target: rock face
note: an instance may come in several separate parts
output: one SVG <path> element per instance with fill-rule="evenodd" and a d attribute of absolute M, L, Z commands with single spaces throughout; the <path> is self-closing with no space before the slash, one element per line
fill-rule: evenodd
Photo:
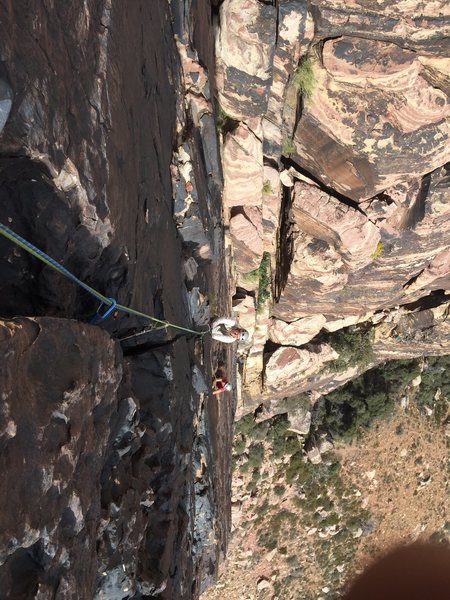
<path fill-rule="evenodd" d="M 293 104 L 296 94 L 294 89 L 288 85 L 300 58 L 306 51 L 313 37 L 314 31 L 314 23 L 306 3 L 301 0 L 280 3 L 278 9 L 278 27 L 276 43 L 273 61 L 273 73 L 267 109 L 263 122 L 264 134 L 264 155 L 279 162 L 284 138 L 290 135 L 295 125 L 296 113 L 296 108 Z"/>
<path fill-rule="evenodd" d="M 421 191 L 417 192 L 414 182 L 401 201 L 389 205 L 402 210 L 413 194 L 412 206 L 404 211 L 402 219 L 391 217 L 378 221 L 378 227 L 367 221 L 374 234 L 381 234 L 381 242 L 370 254 L 368 248 L 365 254 L 367 263 L 359 269 L 356 263 L 354 268 L 349 261 L 345 266 L 343 256 L 327 243 L 329 239 L 324 232 L 328 230 L 329 220 L 323 221 L 321 234 L 317 232 L 314 243 L 301 231 L 295 239 L 292 266 L 275 312 L 278 317 L 287 318 L 291 315 L 323 314 L 333 316 L 363 315 L 369 310 L 373 312 L 397 305 L 415 301 L 435 290 L 447 288 L 450 271 L 447 262 L 449 246 L 448 239 L 448 206 L 443 199 L 448 195 L 447 180 L 447 171 L 444 167 L 433 172 L 422 185 Z M 341 211 L 356 215 L 358 219 L 366 219 L 362 213 L 341 205 Z M 357 241 L 349 229 L 347 239 Z M 295 283 L 298 272 L 300 276 L 301 285 Z M 314 251 L 308 250 L 308 242 L 313 244 Z M 297 267 L 296 256 L 303 257 Z M 371 239 L 360 237 L 361 244 Z M 370 248 L 374 248 L 376 237 Z M 308 264 L 311 270 L 308 274 Z M 307 280 L 303 279 L 303 272 Z"/>
<path fill-rule="evenodd" d="M 224 202 L 227 207 L 240 206 L 260 206 L 262 202 L 263 184 L 263 157 L 261 143 L 254 131 L 246 124 L 242 124 L 226 136 L 223 148 L 224 180 Z M 255 119 L 251 122 L 257 132 L 260 127 L 259 121 Z"/>
<path fill-rule="evenodd" d="M 347 37 L 325 42 L 322 55 L 323 67 L 314 66 L 315 87 L 311 97 L 305 104 L 294 136 L 298 164 L 338 192 L 357 201 L 371 197 L 398 183 L 408 181 L 412 175 L 422 176 L 450 160 L 449 143 L 450 128 L 447 118 L 450 114 L 450 102 L 445 92 L 435 87 L 424 78 L 422 65 L 415 53 L 386 42 Z"/>
<path fill-rule="evenodd" d="M 275 318 L 272 321 L 270 332 L 270 338 L 274 343 L 282 345 L 302 346 L 308 342 L 318 334 L 326 322 L 326 318 L 322 315 L 315 315 L 317 316 L 306 317 L 290 323 Z"/>
<path fill-rule="evenodd" d="M 214 575 L 219 554 L 226 546 L 229 518 L 230 462 L 226 450 L 233 428 L 231 415 L 211 402 L 206 415 L 205 384 L 211 378 L 211 343 L 205 335 L 204 345 L 171 329 L 135 336 L 149 321 L 119 313 L 96 327 L 87 324 L 97 308 L 96 300 L 1 237 L 0 244 L 0 322 L 2 411 L 0 416 L 2 475 L 1 511 L 0 594 L 4 598 L 115 599 L 151 597 L 193 599 Z M 212 65 L 211 16 L 202 3 L 179 0 L 168 3 L 113 3 L 108 0 L 77 1 L 67 4 L 0 0 L 1 55 L 14 93 L 14 106 L 0 138 L 0 219 L 102 293 L 165 321 L 196 329 L 188 309 L 189 292 L 197 288 L 218 298 L 219 311 L 229 312 L 227 279 L 223 262 L 220 196 L 222 185 L 215 128 L 205 65 Z M 178 227 L 184 225 L 185 244 Z"/>
<path fill-rule="evenodd" d="M 122 378 L 121 353 L 116 344 L 100 329 L 69 321 L 44 318 L 1 322 L 2 388 L 1 461 L 2 465 L 1 520 L 1 588 L 10 597 L 50 597 L 58 580 L 60 597 L 69 591 L 75 597 L 94 596 L 97 584 L 97 561 L 107 562 L 108 548 L 102 542 L 98 556 L 95 549 L 99 536 L 97 525 L 102 517 L 104 530 L 114 522 L 115 514 L 107 514 L 102 498 L 102 479 L 105 462 L 117 453 L 117 464 L 128 450 L 122 441 L 126 431 L 111 431 L 109 424 L 111 419 L 120 424 L 118 387 Z M 142 540 L 142 527 L 145 516 L 143 508 L 128 525 L 125 535 L 126 542 Z M 20 507 L 20 519 L 9 511 L 11 506 Z M 47 367 L 50 359 L 52 364 L 52 374 Z M 122 451 L 113 447 L 122 442 Z M 127 580 L 127 573 L 122 573 L 123 580 Z"/>
<path fill-rule="evenodd" d="M 8 83 L 5 79 L 1 77 L 1 70 L 0 73 L 0 134 L 1 134 L 9 116 L 11 110 L 13 98 L 13 93 Z"/>
<path fill-rule="evenodd" d="M 354 35 L 358 37 L 392 42 L 401 47 L 414 50 L 425 55 L 435 54 L 445 56 L 449 55 L 450 8 L 445 0 L 439 0 L 425 3 L 418 0 L 404 0 L 399 3 L 393 4 L 386 0 L 354 0 L 350 3 L 343 5 L 332 0 L 313 0 L 311 7 L 314 17 L 316 39 L 323 39 L 348 35 Z"/>
<path fill-rule="evenodd" d="M 219 90 L 219 102 L 223 110 L 232 118 L 243 119 L 264 114 L 267 108 L 269 86 L 271 81 L 272 61 L 276 32 L 276 11 L 274 7 L 255 0 L 225 0 L 220 6 L 220 23 L 216 43 L 217 67 L 217 83 Z"/>
<path fill-rule="evenodd" d="M 238 213 L 230 219 L 230 233 L 234 246 L 237 250 L 236 257 L 236 267 L 240 272 L 245 273 L 249 272 L 259 267 L 262 257 L 264 249 L 262 235 L 262 215 L 259 207 L 250 207 L 243 209 L 243 213 Z"/>
<path fill-rule="evenodd" d="M 339 356 L 331 347 L 324 345 L 310 346 L 302 349 L 290 347 L 281 348 L 275 351 L 268 361 L 265 372 L 266 376 L 265 386 L 268 392 L 276 393 L 277 396 L 288 396 L 297 394 L 300 380 L 301 382 L 310 375 L 318 371 L 327 362 L 335 359 Z M 282 372 L 283 378 L 279 377 Z"/>
<path fill-rule="evenodd" d="M 224 177 L 233 193 L 226 196 L 225 217 L 236 218 L 245 203 L 262 208 L 246 218 L 256 220 L 231 238 L 236 265 L 250 266 L 246 237 L 261 226 L 265 252 L 271 252 L 274 301 L 268 310 L 269 324 L 255 311 L 255 343 L 246 353 L 243 400 L 238 406 L 238 416 L 264 399 L 268 402 L 295 391 L 326 390 L 359 373 L 360 365 L 349 365 L 344 373 L 324 376 L 320 359 L 316 360 L 317 373 L 298 357 L 308 343 L 316 347 L 342 328 L 357 327 L 367 332 L 374 328 L 378 342 L 390 348 L 400 305 L 408 313 L 442 305 L 450 286 L 448 197 L 449 189 L 450 81 L 448 77 L 450 16 L 449 3 L 408 0 L 398 3 L 358 0 L 341 4 L 333 0 L 279 1 L 277 8 L 277 29 L 273 55 L 267 49 L 267 33 L 272 17 L 261 23 L 264 3 L 241 3 L 238 17 L 234 1 L 221 3 L 218 39 L 235 61 L 238 54 L 235 30 L 248 35 L 249 23 L 253 23 L 251 50 L 246 55 L 248 64 L 239 63 L 242 73 L 271 72 L 271 80 L 259 81 L 267 92 L 267 104 L 236 88 L 233 70 L 224 69 L 225 55 L 218 53 L 219 97 L 235 121 L 224 142 Z M 436 344 L 426 339 L 417 319 L 415 323 L 423 352 L 441 353 L 447 337 L 440 323 Z M 403 338 L 390 357 L 410 356 L 411 347 Z M 237 284 L 253 296 L 257 290 L 239 276 Z M 232 145 L 240 135 L 243 143 L 231 152 Z M 262 197 L 260 193 L 261 162 L 264 166 Z M 235 18 L 234 29 L 228 18 Z"/>

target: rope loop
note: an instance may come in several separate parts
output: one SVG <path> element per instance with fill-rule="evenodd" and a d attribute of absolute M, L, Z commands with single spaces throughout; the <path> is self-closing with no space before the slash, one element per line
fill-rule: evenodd
<path fill-rule="evenodd" d="M 96 324 L 101 322 L 107 318 L 113 311 L 117 306 L 117 301 L 113 298 L 108 298 L 109 301 L 111 301 L 111 304 L 103 314 L 100 312 L 105 303 L 103 302 L 100 304 L 94 317 L 90 320 L 90 324 Z"/>

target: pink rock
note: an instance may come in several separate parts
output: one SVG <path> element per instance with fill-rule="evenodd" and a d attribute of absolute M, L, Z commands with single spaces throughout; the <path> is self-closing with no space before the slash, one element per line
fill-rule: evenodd
<path fill-rule="evenodd" d="M 295 69 L 301 56 L 306 53 L 308 47 L 314 36 L 314 23 L 306 3 L 297 1 L 293 2 L 281 3 L 279 7 L 278 22 L 278 37 L 273 60 L 273 73 L 267 110 L 263 123 L 264 127 L 264 151 L 265 155 L 278 160 L 281 153 L 281 148 L 286 128 L 291 135 L 294 126 L 296 109 L 286 99 L 287 89 Z"/>
<path fill-rule="evenodd" d="M 283 347 L 275 351 L 270 357 L 267 362 L 265 372 L 265 391 L 269 394 L 272 390 L 279 397 L 286 395 L 294 395 L 302 384 L 304 384 L 306 378 L 309 374 L 318 372 L 323 364 L 338 357 L 337 353 L 327 344 L 322 344 L 315 346 L 309 346 L 303 349 L 290 347 Z"/>
<path fill-rule="evenodd" d="M 267 107 L 268 93 L 271 80 L 272 59 L 275 46 L 276 26 L 276 9 L 256 0 L 225 0 L 220 7 L 220 27 L 217 31 L 216 46 L 217 67 L 216 80 L 219 96 L 219 103 L 226 113 L 235 119 L 244 120 L 249 116 L 263 115 Z"/>
<path fill-rule="evenodd" d="M 277 238 L 279 225 L 281 202 L 281 189 L 279 172 L 272 167 L 264 166 L 264 188 L 262 210 L 262 217 L 264 225 L 263 234 L 265 250 L 275 256 L 278 242 Z"/>
<path fill-rule="evenodd" d="M 291 323 L 287 323 L 276 318 L 272 319 L 270 330 L 270 339 L 277 344 L 293 346 L 301 346 L 309 341 L 318 334 L 326 322 L 326 318 L 322 315 L 316 315 L 300 319 Z"/>
<path fill-rule="evenodd" d="M 357 201 L 369 198 L 398 183 L 429 172 L 450 160 L 450 124 L 447 118 L 450 114 L 450 103 L 445 93 L 428 82 L 422 75 L 422 66 L 415 54 L 390 43 L 346 37 L 325 41 L 323 53 L 324 68 L 315 63 L 315 85 L 311 99 L 305 105 L 295 136 L 299 164 L 332 188 Z"/>
<path fill-rule="evenodd" d="M 292 213 L 293 221 L 294 252 L 287 280 L 278 302 L 273 309 L 273 315 L 287 321 L 306 316 L 324 314 L 330 323 L 340 319 L 353 318 L 394 306 L 413 302 L 433 290 L 450 289 L 450 266 L 448 260 L 450 249 L 450 206 L 448 202 L 448 172 L 446 168 L 441 168 L 432 173 L 429 181 L 418 189 L 415 179 L 410 186 L 397 186 L 386 191 L 392 194 L 392 203 L 387 195 L 377 199 L 386 205 L 386 219 L 377 220 L 369 207 L 370 218 L 378 222 L 383 235 L 372 256 L 372 260 L 362 267 L 353 258 L 351 250 L 341 256 L 338 246 L 326 242 L 330 235 L 330 220 L 327 209 L 322 212 L 316 209 L 316 218 L 320 215 L 320 222 L 312 221 L 316 231 L 315 238 L 300 231 L 300 219 L 295 208 Z M 340 235 L 339 227 L 333 225 L 332 229 Z M 390 215 L 391 205 L 395 210 Z M 345 240 L 354 237 L 346 235 Z M 358 218 L 365 216 L 360 213 Z"/>
<path fill-rule="evenodd" d="M 264 250 L 262 236 L 262 218 L 261 209 L 254 207 L 249 207 L 243 212 L 238 214 L 231 218 L 230 223 L 230 233 L 233 243 L 235 261 L 237 270 L 242 273 L 247 273 L 259 267 Z"/>
<path fill-rule="evenodd" d="M 226 136 L 223 148 L 224 194 L 224 202 L 227 207 L 252 205 L 261 206 L 263 187 L 263 164 L 262 143 L 250 129 L 245 124 L 241 124 L 236 130 Z"/>

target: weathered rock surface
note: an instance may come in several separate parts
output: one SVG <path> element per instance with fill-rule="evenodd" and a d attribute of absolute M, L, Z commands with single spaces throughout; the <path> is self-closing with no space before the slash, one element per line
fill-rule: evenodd
<path fill-rule="evenodd" d="M 308 342 L 317 335 L 326 323 L 326 318 L 322 315 L 315 315 L 317 316 L 306 317 L 290 323 L 287 323 L 279 319 L 273 318 L 270 330 L 270 338 L 273 342 L 281 345 L 300 346 Z"/>
<path fill-rule="evenodd" d="M 220 6 L 220 26 L 217 33 L 216 45 L 217 67 L 217 84 L 219 92 L 219 104 L 230 117 L 243 120 L 264 114 L 267 108 L 268 96 L 272 73 L 272 59 L 275 45 L 276 31 L 276 8 L 256 0 L 225 0 Z"/>
<path fill-rule="evenodd" d="M 280 177 L 277 170 L 268 166 L 264 166 L 264 173 L 263 195 L 262 204 L 262 217 L 264 244 L 265 251 L 269 252 L 271 256 L 275 258 L 277 253 L 278 230 L 279 226 L 281 206 L 282 201 Z M 276 261 L 272 260 L 273 265 Z"/>
<path fill-rule="evenodd" d="M 1 392 L 2 396 L 1 452 L 2 476 L 0 499 L 0 552 L 2 565 L 0 572 L 2 594 L 10 598 L 52 597 L 58 587 L 58 597 L 84 597 L 93 598 L 97 587 L 99 564 L 103 561 L 106 567 L 109 550 L 100 540 L 115 520 L 114 512 L 109 513 L 102 499 L 104 488 L 103 474 L 106 461 L 116 455 L 116 463 L 121 462 L 119 445 L 127 452 L 123 442 L 125 431 L 120 431 L 119 402 L 118 388 L 122 378 L 121 353 L 116 344 L 100 329 L 71 321 L 43 318 L 35 320 L 23 319 L 1 322 L 0 333 L 2 360 Z M 124 547 L 132 541 L 138 547 L 145 531 L 145 506 L 128 522 L 123 534 Z M 148 488 L 149 507 L 153 496 Z M 131 448 L 134 439 L 131 435 L 128 442 Z M 124 582 L 131 574 L 123 573 Z M 102 520 L 103 525 L 99 533 L 98 526 Z M 114 500 L 118 502 L 117 488 Z"/>
<path fill-rule="evenodd" d="M 265 389 L 267 394 L 275 394 L 279 397 L 294 395 L 298 391 L 299 383 L 304 381 L 308 376 L 319 371 L 323 367 L 325 363 L 335 359 L 339 356 L 331 347 L 324 344 L 319 345 L 312 345 L 301 349 L 292 347 L 284 347 L 277 350 L 271 355 L 267 362 L 265 370 Z"/>
<path fill-rule="evenodd" d="M 262 215 L 260 207 L 243 207 L 242 212 L 237 214 L 230 219 L 230 233 L 234 248 L 236 249 L 236 267 L 239 272 L 243 273 L 247 273 L 259 267 L 262 257 L 264 248 L 262 236 Z"/>
<path fill-rule="evenodd" d="M 297 409 L 289 410 L 289 429 L 294 432 L 300 435 L 305 436 L 309 433 L 311 425 L 311 412 L 308 410 Z"/>
<path fill-rule="evenodd" d="M 274 254 L 273 235 L 279 225 L 278 248 L 271 264 L 277 263 L 269 342 L 246 349 L 244 392 L 250 398 L 275 396 L 277 370 L 281 383 L 279 394 L 286 393 L 283 380 L 291 378 L 279 366 L 276 358 L 290 346 L 298 346 L 350 325 L 365 323 L 365 327 L 391 327 L 383 321 L 390 311 L 450 287 L 448 209 L 449 118 L 450 114 L 448 69 L 450 12 L 445 2 L 370 2 L 359 0 L 344 5 L 332 0 L 314 0 L 307 5 L 300 1 L 280 2 L 277 8 L 277 34 L 272 58 L 267 62 L 266 32 L 271 16 L 264 25 L 258 20 L 263 10 L 253 2 L 240 4 L 238 17 L 235 2 L 222 2 L 218 38 L 235 61 L 237 51 L 236 30 L 247 35 L 250 22 L 254 27 L 245 68 L 241 60 L 241 72 L 272 72 L 267 104 L 236 90 L 233 71 L 226 72 L 224 56 L 218 54 L 219 96 L 239 122 L 225 137 L 223 161 L 226 184 L 225 200 L 232 222 L 247 204 L 262 208 L 262 222 L 255 210 L 254 229 L 261 227 L 265 250 Z M 235 262 L 251 268 L 245 236 L 250 241 L 255 231 L 243 223 L 239 235 L 231 235 Z M 313 76 L 310 95 L 300 96 L 298 82 L 304 56 L 312 56 Z M 301 376 L 293 387 L 300 390 L 312 389 L 322 381 L 322 375 Z M 237 283 L 252 293 L 257 288 L 240 277 Z M 342 380 L 356 374 L 358 367 L 349 367 Z M 259 325 L 257 317 L 256 338 L 265 331 L 266 324 Z M 336 374 L 334 383 L 325 377 L 325 386 L 338 384 L 340 374 Z M 288 347 L 274 351 L 272 343 Z M 264 368 L 264 377 L 258 377 L 257 368 Z M 281 176 L 275 168 L 284 162 Z M 260 168 L 265 161 L 262 186 Z M 298 150 L 292 153 L 291 139 Z M 232 28 L 228 17 L 236 18 Z"/>
<path fill-rule="evenodd" d="M 13 92 L 7 81 L 2 76 L 2 70 L 0 67 L 0 134 L 1 134 L 9 116 L 11 110 L 13 98 Z"/>
<path fill-rule="evenodd" d="M 285 136 L 291 136 L 295 123 L 295 112 L 287 98 L 289 92 L 288 85 L 300 58 L 306 51 L 313 37 L 314 31 L 314 24 L 306 3 L 301 0 L 280 3 L 278 10 L 278 27 L 276 43 L 273 59 L 273 72 L 267 109 L 263 122 L 264 136 L 264 155 L 273 159 L 279 161 Z"/>
<path fill-rule="evenodd" d="M 263 157 L 261 141 L 250 127 L 245 124 L 240 124 L 238 128 L 226 135 L 223 150 L 224 182 L 224 203 L 226 207 L 255 205 L 260 206 L 262 202 L 263 184 Z M 254 125 L 254 129 L 259 130 L 259 123 L 255 120 Z"/>
<path fill-rule="evenodd" d="M 128 597 L 195 598 L 214 574 L 219 554 L 224 551 L 229 527 L 230 460 L 227 451 L 233 421 L 228 409 L 204 404 L 194 363 L 209 381 L 211 343 L 204 337 L 204 356 L 197 343 L 171 331 L 134 338 L 149 322 L 120 314 L 101 325 L 112 335 L 127 338 L 125 359 L 106 331 L 68 319 L 90 319 L 97 305 L 73 284 L 0 239 L 1 316 L 42 315 L 32 319 L 16 319 L 1 327 L 8 332 L 0 375 L 1 393 L 11 393 L 1 417 L 4 491 L 8 485 L 20 501 L 23 518 L 17 518 L 17 504 L 1 493 L 3 528 L 0 589 L 5 598 L 74 598 L 119 599 Z M 108 0 L 73 1 L 68 5 L 0 1 L 1 53 L 16 97 L 0 146 L 0 221 L 5 222 L 101 292 L 164 320 L 191 327 L 182 265 L 199 246 L 200 233 L 208 232 L 205 243 L 222 265 L 221 206 L 217 138 L 202 65 L 212 64 L 211 16 L 204 3 L 182 0 L 169 3 L 113 3 Z M 229 309 L 227 279 L 214 264 L 205 271 L 200 255 L 197 272 L 191 268 L 189 287 L 199 286 L 219 298 L 218 310 Z M 182 246 L 176 220 L 197 218 L 196 238 Z M 180 185 L 172 187 L 173 147 L 185 151 L 178 161 Z M 189 193 L 192 204 L 173 215 L 173 198 L 187 203 Z M 196 54 L 193 40 L 201 40 Z"/>
<path fill-rule="evenodd" d="M 347 37 L 326 41 L 323 48 L 323 68 L 316 62 L 314 66 L 315 85 L 310 99 L 305 104 L 294 138 L 297 149 L 298 163 L 327 185 L 355 201 L 369 198 L 398 183 L 408 181 L 412 175 L 421 176 L 446 163 L 450 159 L 449 142 L 450 126 L 447 118 L 450 114 L 450 103 L 447 94 L 426 81 L 422 74 L 422 66 L 415 53 L 386 42 Z"/>
<path fill-rule="evenodd" d="M 351 262 L 344 263 L 344 256 L 328 243 L 328 218 L 321 223 L 313 241 L 294 225 L 298 233 L 294 243 L 293 263 L 287 279 L 287 284 L 281 294 L 279 302 L 274 308 L 275 315 L 288 318 L 319 314 L 329 315 L 331 320 L 341 317 L 354 316 L 360 318 L 366 313 L 414 301 L 434 290 L 449 288 L 450 269 L 447 261 L 449 247 L 449 209 L 445 199 L 448 194 L 448 170 L 444 167 L 435 171 L 423 181 L 419 192 L 413 182 L 411 191 L 415 200 L 410 206 L 407 192 L 405 202 L 409 207 L 397 222 L 381 221 L 381 244 L 376 247 L 371 257 L 367 248 L 365 255 L 367 263 L 364 267 L 351 270 Z M 354 213 L 358 219 L 366 219 L 362 213 L 348 207 L 340 205 L 344 220 Z M 365 237 L 354 236 L 350 227 L 346 239 L 366 243 Z M 376 234 L 378 230 L 371 222 L 366 221 Z M 295 282 L 298 275 L 300 284 Z M 301 261 L 297 263 L 297 257 L 301 257 Z M 300 212 L 298 218 L 303 219 Z M 327 204 L 321 210 L 326 210 Z"/>
<path fill-rule="evenodd" d="M 449 36 L 450 28 L 450 10 L 446 0 L 440 0 L 423 2 L 419 0 L 405 0 L 394 4 L 386 0 L 352 0 L 352 2 L 343 4 L 334 0 L 313 0 L 311 8 L 314 18 L 316 39 L 327 39 L 347 35 L 354 35 L 358 37 L 392 42 L 401 47 L 409 48 L 425 54 L 432 54 L 448 56 L 450 52 Z"/>

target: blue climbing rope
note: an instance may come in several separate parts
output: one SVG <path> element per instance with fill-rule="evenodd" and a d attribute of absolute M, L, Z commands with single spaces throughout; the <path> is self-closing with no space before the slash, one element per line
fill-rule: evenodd
<path fill-rule="evenodd" d="M 143 312 L 121 305 L 113 298 L 107 297 L 103 295 L 96 290 L 79 279 L 58 262 L 51 257 L 6 226 L 0 223 L 0 234 L 32 255 L 48 266 L 66 277 L 100 301 L 100 305 L 95 316 L 92 318 L 91 323 L 95 324 L 102 321 L 115 310 L 146 319 L 159 324 L 165 327 L 169 327 L 195 334 L 200 336 L 207 332 L 200 332 L 170 323 L 170 322 L 158 319 Z M 105 305 L 107 308 L 104 312 L 100 312 Z"/>

